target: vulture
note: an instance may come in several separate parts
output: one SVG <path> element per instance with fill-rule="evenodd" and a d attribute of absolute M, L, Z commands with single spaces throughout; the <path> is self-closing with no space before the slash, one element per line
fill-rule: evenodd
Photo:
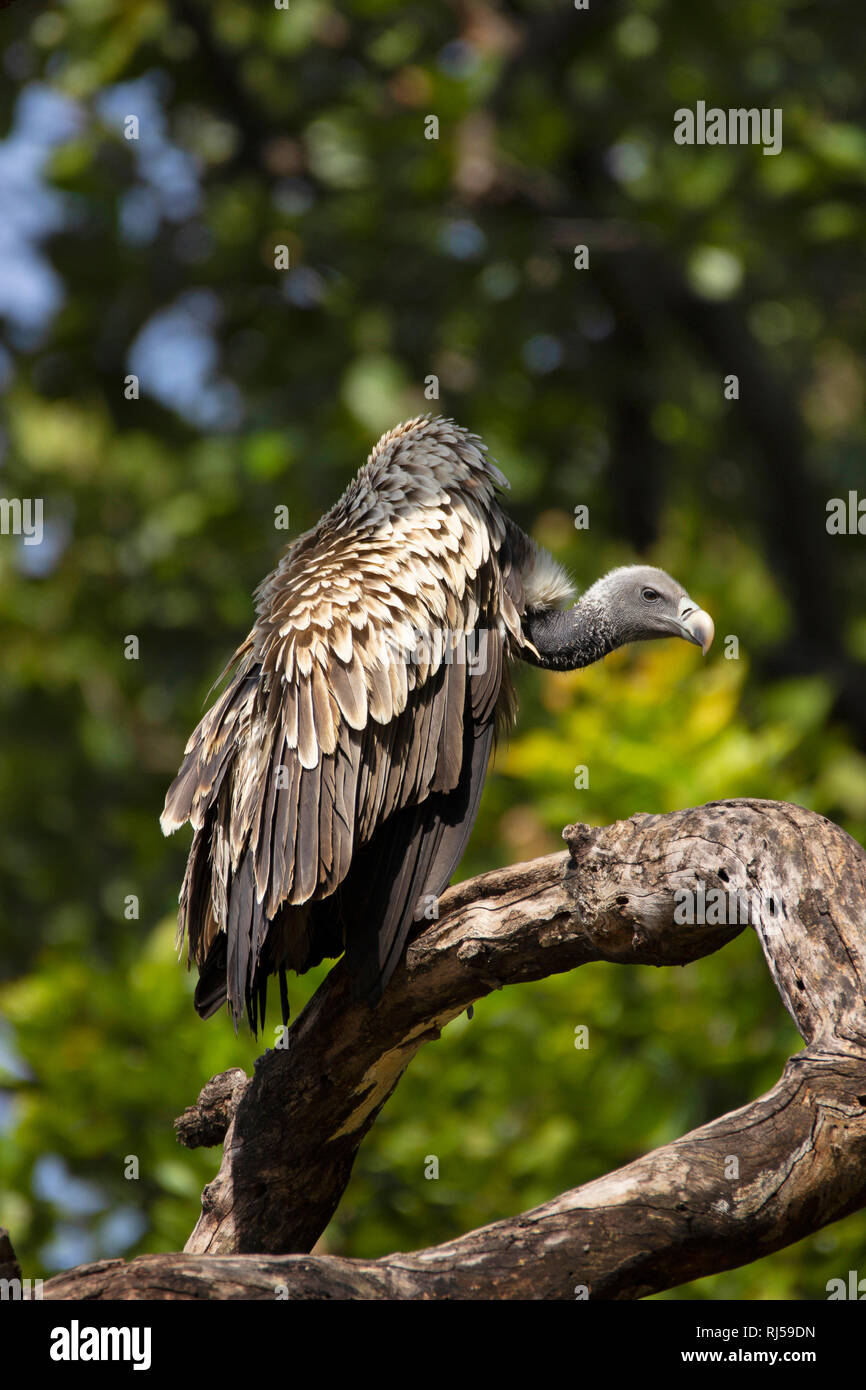
<path fill-rule="evenodd" d="M 191 736 L 160 820 L 165 835 L 189 821 L 194 832 L 179 900 L 178 945 L 199 968 L 194 1007 L 207 1018 L 228 1001 L 236 1029 L 245 1011 L 253 1034 L 264 1021 L 268 977 L 278 974 L 284 1023 L 288 1018 L 286 971 L 302 972 L 344 952 L 353 1000 L 376 1004 L 400 960 L 419 905 L 443 892 L 461 858 L 474 822 L 495 735 L 514 720 L 515 702 L 509 667 L 516 658 L 559 672 L 587 666 L 627 643 L 675 635 L 707 651 L 714 635 L 713 621 L 667 573 L 643 564 L 613 569 L 577 600 L 565 571 L 507 516 L 500 499 L 508 481 L 487 456 L 481 440 L 452 421 L 424 415 L 385 433 L 338 502 L 290 547 L 256 592 L 256 621 L 219 680 L 232 676 Z"/>

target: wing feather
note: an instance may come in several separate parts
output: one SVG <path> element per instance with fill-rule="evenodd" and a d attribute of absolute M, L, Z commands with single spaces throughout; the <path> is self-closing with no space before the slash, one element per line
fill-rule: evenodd
<path fill-rule="evenodd" d="M 304 904 L 314 896 L 319 882 L 319 801 L 321 778 L 319 767 L 301 769 L 297 806 L 297 836 L 295 850 L 295 870 L 290 901 L 297 904 Z"/>
<path fill-rule="evenodd" d="M 179 773 L 167 796 L 163 827 L 168 831 L 189 818 L 197 828 L 181 898 L 179 922 L 202 973 L 202 1008 L 212 1009 L 221 958 L 213 943 L 224 931 L 226 990 L 236 1022 L 245 1007 L 253 1025 L 263 1016 L 265 978 L 286 964 L 302 970 L 344 942 L 357 989 L 372 996 L 381 991 L 403 950 L 421 891 L 441 892 L 461 855 L 477 811 L 505 674 L 506 648 L 521 640 L 517 590 L 504 591 L 511 563 L 506 526 L 494 490 L 503 481 L 473 440 L 448 422 L 424 420 L 385 436 L 339 504 L 294 545 L 257 591 L 258 622 L 237 652 L 234 678 L 192 735 Z M 466 667 L 481 646 L 483 660 Z"/>

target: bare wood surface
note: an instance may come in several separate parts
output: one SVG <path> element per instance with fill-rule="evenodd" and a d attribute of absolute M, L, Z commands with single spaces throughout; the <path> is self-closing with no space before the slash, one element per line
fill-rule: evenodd
<path fill-rule="evenodd" d="M 11 1240 L 8 1230 L 0 1226 L 0 1279 L 11 1281 L 21 1279 L 21 1270 Z"/>
<path fill-rule="evenodd" d="M 194 1108 L 183 1117 L 186 1135 L 217 1134 L 228 1121 L 221 1171 L 203 1194 L 203 1212 L 184 1254 L 105 1262 L 62 1275 L 45 1285 L 45 1297 L 272 1297 L 571 1298 L 584 1286 L 593 1298 L 633 1298 L 755 1259 L 866 1205 L 866 935 L 863 930 L 866 854 L 843 830 L 816 814 L 781 802 L 727 801 L 662 816 L 639 815 L 605 828 L 567 827 L 568 852 L 481 876 L 444 894 L 438 922 L 423 923 L 381 1004 L 373 1012 L 351 1004 L 342 968 L 335 967 L 290 1031 L 289 1047 L 261 1057 L 251 1081 L 231 1072 L 209 1084 L 200 1126 Z M 491 1225 L 429 1250 L 367 1262 L 305 1255 L 325 1228 L 345 1188 L 359 1144 L 417 1049 L 467 1006 L 503 984 L 537 979 L 598 959 L 656 965 L 684 964 L 721 946 L 742 928 L 677 924 L 674 893 L 698 886 L 750 893 L 758 905 L 753 924 L 782 999 L 807 1043 L 768 1095 L 611 1174 L 520 1216 Z"/>
<path fill-rule="evenodd" d="M 593 1299 L 634 1299 L 765 1256 L 866 1205 L 866 1062 L 809 1049 L 789 1063 L 777 1087 L 759 1100 L 607 1176 L 512 1219 L 492 1224 L 438 1247 L 367 1261 L 325 1256 L 251 1256 L 156 1255 L 84 1266 L 45 1285 L 44 1298 L 323 1299 L 572 1299 L 584 1294 Z M 739 1161 L 739 1179 L 724 1177 L 732 1155 Z"/>

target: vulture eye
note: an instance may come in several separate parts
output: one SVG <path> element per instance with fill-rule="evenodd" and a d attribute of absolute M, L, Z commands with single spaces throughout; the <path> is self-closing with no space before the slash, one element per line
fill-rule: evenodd
<path fill-rule="evenodd" d="M 645 601 L 652 602 L 656 601 L 659 597 L 658 591 L 650 587 L 644 587 L 642 590 L 642 596 Z"/>

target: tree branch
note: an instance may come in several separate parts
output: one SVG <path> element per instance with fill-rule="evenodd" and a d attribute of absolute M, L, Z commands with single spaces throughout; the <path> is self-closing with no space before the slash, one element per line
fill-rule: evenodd
<path fill-rule="evenodd" d="M 44 1298 L 310 1299 L 315 1298 L 412 1299 L 573 1299 L 584 1290 L 593 1299 L 634 1299 L 763 1257 L 866 1205 L 866 1065 L 865 1060 L 810 1048 L 788 1063 L 782 1078 L 768 1095 L 609 1175 L 513 1219 L 498 1222 L 435 1248 L 368 1261 L 325 1256 L 243 1256 L 161 1255 L 99 1263 L 58 1276 L 45 1285 Z M 740 1176 L 727 1178 L 735 1158 Z"/>
<path fill-rule="evenodd" d="M 373 1011 L 351 1003 L 342 966 L 335 967 L 291 1029 L 288 1049 L 265 1053 L 248 1082 L 236 1071 L 213 1080 L 182 1124 L 194 1143 L 203 1113 L 212 1137 L 228 1122 L 221 1170 L 203 1194 L 203 1213 L 184 1253 L 87 1266 L 48 1282 L 45 1297 L 275 1297 L 280 1289 L 291 1297 L 574 1297 L 578 1285 L 597 1298 L 634 1298 L 752 1260 L 866 1205 L 866 949 L 862 921 L 866 884 L 866 853 L 839 827 L 811 812 L 784 803 L 738 800 L 663 815 L 639 815 L 605 828 L 567 827 L 568 852 L 481 876 L 444 894 L 439 921 L 421 926 L 381 1003 Z M 717 949 L 741 930 L 741 925 L 687 925 L 675 921 L 676 893 L 700 887 L 748 896 L 755 928 L 780 995 L 809 1047 L 790 1061 L 770 1093 L 613 1173 L 531 1211 L 431 1249 L 370 1262 L 287 1254 L 309 1250 L 336 1209 L 361 1141 L 416 1050 L 468 1005 L 503 984 L 537 979 L 601 959 L 626 964 L 681 965 Z"/>

